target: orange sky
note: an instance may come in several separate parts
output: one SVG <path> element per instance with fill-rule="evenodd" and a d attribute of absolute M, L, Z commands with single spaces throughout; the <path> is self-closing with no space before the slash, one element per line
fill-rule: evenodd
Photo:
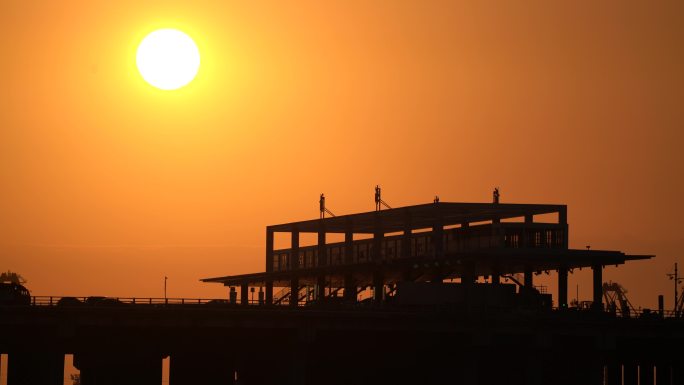
<path fill-rule="evenodd" d="M 263 270 L 265 225 L 317 217 L 318 195 L 325 191 L 330 209 L 337 214 L 373 210 L 373 186 L 381 184 L 385 200 L 393 206 L 430 202 L 436 193 L 445 201 L 490 201 L 492 187 L 501 187 L 503 202 L 568 204 L 571 246 L 657 254 L 654 261 L 607 269 L 604 277 L 624 284 L 634 304 L 655 307 L 658 294 L 666 294 L 666 306 L 671 306 L 673 285 L 665 277 L 681 254 L 682 231 L 677 218 L 683 215 L 684 41 L 684 2 L 502 1 L 461 3 L 454 1 L 357 1 L 319 2 L 166 2 L 3 2 L 0 11 L 0 268 L 24 274 L 34 295 L 163 296 L 163 276 L 169 276 L 169 296 L 202 297 L 226 296 L 224 287 L 199 283 L 198 278 Z M 159 27 L 181 28 L 197 40 L 203 64 L 195 81 L 180 91 L 158 91 L 145 84 L 135 69 L 135 47 L 145 34 Z M 580 299 L 591 299 L 590 274 L 587 270 L 570 275 L 570 298 L 580 284 Z"/>

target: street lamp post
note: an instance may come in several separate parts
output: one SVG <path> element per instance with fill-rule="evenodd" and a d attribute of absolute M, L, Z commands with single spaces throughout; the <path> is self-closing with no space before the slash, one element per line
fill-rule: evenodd
<path fill-rule="evenodd" d="M 167 281 L 168 277 L 166 275 L 164 278 L 164 295 L 165 303 L 167 300 Z"/>
<path fill-rule="evenodd" d="M 678 266 L 675 262 L 674 269 L 674 273 L 666 274 L 670 279 L 674 281 L 674 304 L 673 309 L 674 317 L 676 318 L 679 316 L 678 311 L 679 300 L 678 295 L 678 286 L 684 279 L 684 278 L 679 277 L 678 272 Z"/>

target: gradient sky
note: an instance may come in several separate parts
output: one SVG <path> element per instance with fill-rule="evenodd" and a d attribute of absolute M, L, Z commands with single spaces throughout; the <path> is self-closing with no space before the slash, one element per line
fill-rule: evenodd
<path fill-rule="evenodd" d="M 0 268 L 24 274 L 34 295 L 163 296 L 163 276 L 169 276 L 169 296 L 226 297 L 226 288 L 197 282 L 199 278 L 263 270 L 265 225 L 318 217 L 318 194 L 326 192 L 328 207 L 337 214 L 373 210 L 373 186 L 381 184 L 385 201 L 394 206 L 431 202 L 436 193 L 443 201 L 488 202 L 493 186 L 500 186 L 503 203 L 567 203 L 571 247 L 618 250 L 658 255 L 655 260 L 606 270 L 604 277 L 624 284 L 634 305 L 656 307 L 658 293 L 666 295 L 666 305 L 671 308 L 673 286 L 665 276 L 682 257 L 684 138 L 684 1 L 638 1 L 349 1 L 273 2 L 113 1 L 5 1 L 0 8 Z M 196 81 L 178 91 L 157 91 L 142 80 L 135 67 L 135 48 L 147 32 L 166 27 L 182 29 L 197 41 L 203 60 Z M 589 270 L 570 275 L 570 297 L 591 298 Z"/>

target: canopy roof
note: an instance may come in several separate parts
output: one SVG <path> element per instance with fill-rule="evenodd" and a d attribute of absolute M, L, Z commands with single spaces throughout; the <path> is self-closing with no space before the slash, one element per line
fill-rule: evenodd
<path fill-rule="evenodd" d="M 412 271 L 413 279 L 418 279 L 425 274 L 431 274 L 437 269 L 447 278 L 457 278 L 461 276 L 463 265 L 473 264 L 477 275 L 489 275 L 495 267 L 498 273 L 503 275 L 521 273 L 527 268 L 539 272 L 563 268 L 572 269 L 596 266 L 619 265 L 631 260 L 653 259 L 654 255 L 627 255 L 618 251 L 563 249 L 491 249 L 480 251 L 450 254 L 440 259 L 418 257 L 396 259 L 380 263 L 372 262 L 361 264 L 327 266 L 276 272 L 264 272 L 203 279 L 200 281 L 222 283 L 227 286 L 246 284 L 254 286 L 263 286 L 266 281 L 272 281 L 275 286 L 288 286 L 291 278 L 297 277 L 301 284 L 314 283 L 317 277 L 323 274 L 329 277 L 331 283 L 342 284 L 344 274 L 353 273 L 359 286 L 372 284 L 372 273 L 382 272 L 386 284 L 401 280 L 406 271 Z"/>

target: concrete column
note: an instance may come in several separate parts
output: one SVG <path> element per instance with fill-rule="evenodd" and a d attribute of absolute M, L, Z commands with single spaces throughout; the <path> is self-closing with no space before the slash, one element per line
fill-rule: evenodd
<path fill-rule="evenodd" d="M 606 381 L 606 385 L 622 385 L 622 365 L 615 359 L 609 362 L 607 366 L 607 370 L 606 374 L 607 376 Z"/>
<path fill-rule="evenodd" d="M 684 360 L 681 358 L 675 358 L 674 362 L 672 362 L 671 372 L 671 376 L 672 384 L 684 384 Z"/>
<path fill-rule="evenodd" d="M 323 275 L 319 275 L 316 280 L 317 292 L 317 301 L 321 302 L 326 300 L 326 277 Z"/>
<path fill-rule="evenodd" d="M 169 385 L 196 385 L 201 384 L 230 385 L 234 384 L 235 372 L 236 368 L 234 362 L 226 356 L 217 353 L 195 352 L 184 352 L 182 353 L 172 353 L 170 358 L 169 377 Z"/>
<path fill-rule="evenodd" d="M 382 273 L 379 271 L 375 271 L 373 274 L 374 300 L 376 304 L 380 304 L 383 300 L 384 294 L 384 283 Z"/>
<path fill-rule="evenodd" d="M 568 306 L 568 270 L 565 266 L 558 269 L 558 307 L 565 310 Z"/>
<path fill-rule="evenodd" d="M 623 363 L 623 385 L 637 385 L 639 378 L 638 373 L 638 369 L 636 363 L 632 361 L 628 361 Z"/>
<path fill-rule="evenodd" d="M 493 267 L 491 271 L 491 280 L 492 284 L 497 285 L 501 284 L 500 283 L 500 272 L 498 268 L 494 267 Z"/>
<path fill-rule="evenodd" d="M 411 237 L 412 233 L 411 224 L 411 217 L 407 216 L 401 240 L 401 253 L 400 258 L 408 258 L 412 256 L 411 247 Z"/>
<path fill-rule="evenodd" d="M 347 264 L 352 264 L 353 262 L 353 237 L 354 233 L 350 230 L 349 231 L 345 232 L 345 236 L 344 259 L 344 263 Z"/>
<path fill-rule="evenodd" d="M 673 384 L 672 380 L 671 371 L 672 373 L 669 363 L 665 362 L 658 362 L 655 369 L 656 375 L 656 384 L 660 385 L 664 384 L 668 385 Z"/>
<path fill-rule="evenodd" d="M 443 248 L 443 242 L 444 232 L 442 223 L 440 222 L 434 224 L 432 230 L 432 240 L 434 255 L 434 257 L 439 258 L 443 257 L 444 253 Z"/>
<path fill-rule="evenodd" d="M 655 373 L 653 364 L 649 362 L 644 362 L 642 361 L 639 365 L 639 385 L 654 385 L 654 377 Z"/>
<path fill-rule="evenodd" d="M 241 286 L 240 297 L 241 297 L 240 301 L 241 305 L 245 306 L 249 305 L 249 287 L 247 283 L 242 283 Z"/>
<path fill-rule="evenodd" d="M 537 354 L 531 353 L 526 353 L 525 362 L 525 385 L 542 385 L 543 383 L 542 379 L 543 369 L 541 359 Z"/>
<path fill-rule="evenodd" d="M 74 364 L 80 371 L 82 385 L 157 385 L 161 383 L 162 369 L 162 359 L 161 355 L 155 354 L 148 354 L 136 352 L 122 352 L 118 354 L 114 353 L 78 353 L 74 355 Z"/>
<path fill-rule="evenodd" d="M 461 274 L 461 283 L 469 285 L 474 283 L 477 277 L 475 275 L 475 267 L 473 261 L 467 261 L 463 263 Z"/>
<path fill-rule="evenodd" d="M 63 385 L 64 379 L 64 354 L 60 353 L 39 353 L 17 352 L 11 352 L 8 354 L 7 385 Z"/>
<path fill-rule="evenodd" d="M 273 303 L 273 281 L 269 281 L 271 280 L 265 282 L 265 304 L 268 305 L 272 305 Z"/>
<path fill-rule="evenodd" d="M 299 248 L 299 231 L 294 229 L 291 233 L 291 245 L 289 261 L 290 266 L 290 270 L 297 270 L 299 267 L 299 257 L 300 253 Z"/>
<path fill-rule="evenodd" d="M 563 247 L 564 249 L 568 249 L 569 245 L 569 237 L 568 232 L 569 228 L 567 220 L 567 207 L 563 207 L 558 213 L 559 217 L 559 224 L 564 225 L 563 227 L 564 233 L 564 242 Z"/>
<path fill-rule="evenodd" d="M 266 234 L 266 267 L 265 272 L 273 272 L 274 240 L 274 232 L 267 227 Z"/>
<path fill-rule="evenodd" d="M 593 278 L 593 308 L 598 311 L 602 311 L 603 309 L 602 299 L 603 295 L 602 288 L 602 267 L 603 266 L 599 265 L 592 266 Z"/>
<path fill-rule="evenodd" d="M 299 282 L 297 277 L 292 277 L 290 283 L 290 306 L 295 307 L 299 306 L 298 305 L 299 293 Z"/>
<path fill-rule="evenodd" d="M 530 266 L 525 266 L 524 273 L 524 281 L 523 283 L 525 288 L 532 289 L 534 288 L 533 281 L 533 272 Z"/>
<path fill-rule="evenodd" d="M 327 266 L 328 264 L 327 254 L 326 239 L 326 234 L 325 230 L 322 226 L 319 227 L 318 236 L 317 248 L 318 252 L 318 266 Z"/>
<path fill-rule="evenodd" d="M 375 262 L 379 262 L 381 260 L 382 256 L 381 249 L 382 251 L 382 242 L 384 237 L 384 233 L 381 231 L 377 230 L 374 234 L 372 246 L 373 248 L 371 256 L 371 260 Z"/>
<path fill-rule="evenodd" d="M 356 291 L 357 289 L 355 284 L 353 275 L 350 271 L 344 274 L 344 296 L 347 301 L 356 301 Z M 345 237 L 344 258 L 345 264 L 349 265 L 353 264 L 353 233 L 351 229 L 352 224 L 348 224 L 348 229 L 345 233 Z"/>
<path fill-rule="evenodd" d="M 529 229 L 530 229 L 527 225 L 533 224 L 534 223 L 533 219 L 533 215 L 525 215 L 524 217 L 524 221 L 525 225 L 523 228 L 523 230 L 521 242 L 523 248 L 525 248 L 530 247 L 530 243 L 531 243 L 529 235 Z"/>
<path fill-rule="evenodd" d="M 357 288 L 354 279 L 353 274 L 347 272 L 344 276 L 344 297 L 346 301 L 352 302 L 357 300 Z"/>

